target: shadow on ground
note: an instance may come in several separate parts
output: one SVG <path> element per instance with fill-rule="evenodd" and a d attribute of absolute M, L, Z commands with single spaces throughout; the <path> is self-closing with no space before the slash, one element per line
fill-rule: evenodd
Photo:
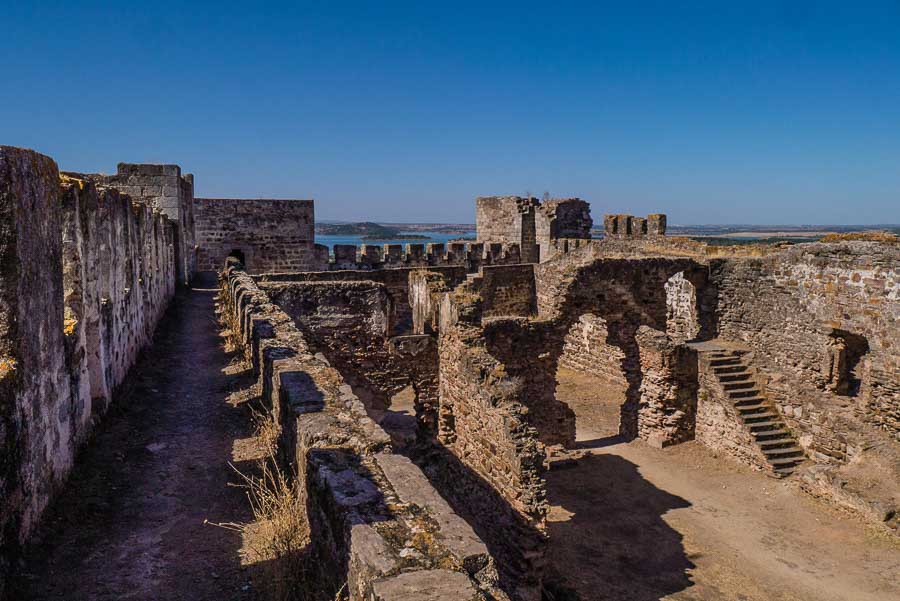
<path fill-rule="evenodd" d="M 551 510 L 548 526 L 550 541 L 549 558 L 550 568 L 547 579 L 548 598 L 552 601 L 575 600 L 658 601 L 666 596 L 693 586 L 688 573 L 694 566 L 685 553 L 681 535 L 666 523 L 662 516 L 672 509 L 689 507 L 691 503 L 658 488 L 642 477 L 636 465 L 617 455 L 587 455 L 574 466 L 551 470 L 547 475 L 548 493 Z M 605 446 L 602 441 L 592 441 L 592 445 Z"/>

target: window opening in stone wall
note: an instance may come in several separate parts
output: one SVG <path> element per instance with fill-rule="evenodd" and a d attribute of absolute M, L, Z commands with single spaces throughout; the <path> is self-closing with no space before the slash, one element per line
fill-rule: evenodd
<path fill-rule="evenodd" d="M 839 395 L 853 397 L 858 396 L 862 383 L 862 373 L 864 364 L 862 359 L 869 349 L 868 341 L 865 337 L 845 330 L 833 329 L 828 338 L 828 347 L 826 371 L 827 377 L 826 389 Z"/>
<path fill-rule="evenodd" d="M 697 292 L 695 287 L 687 278 L 682 270 L 669 278 L 665 284 L 666 298 L 666 333 L 678 342 L 683 342 L 695 339 L 700 331 L 697 296 Z"/>
<path fill-rule="evenodd" d="M 247 267 L 246 258 L 244 252 L 239 249 L 232 249 L 229 254 L 229 258 L 236 258 L 242 264 L 246 270 Z"/>

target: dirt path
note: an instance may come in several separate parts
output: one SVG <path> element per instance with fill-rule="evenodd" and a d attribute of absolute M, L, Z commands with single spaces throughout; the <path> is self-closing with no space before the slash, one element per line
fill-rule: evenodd
<path fill-rule="evenodd" d="M 162 323 L 153 348 L 141 358 L 129 377 L 129 389 L 118 396 L 61 495 L 48 512 L 37 544 L 28 551 L 26 564 L 17 586 L 21 589 L 16 599 L 106 600 L 111 599 L 164 600 L 225 600 L 253 598 L 252 585 L 239 557 L 241 534 L 204 523 L 247 522 L 252 518 L 243 489 L 228 485 L 241 480 L 229 466 L 235 441 L 249 436 L 250 424 L 246 409 L 227 403 L 230 392 L 246 385 L 247 375 L 229 367 L 231 358 L 224 352 L 214 313 L 215 290 L 194 290 L 179 298 Z"/>
<path fill-rule="evenodd" d="M 714 454 L 694 441 L 659 451 L 639 441 L 623 443 L 613 438 L 601 438 L 603 444 L 595 444 L 598 436 L 610 436 L 616 415 L 616 403 L 606 408 L 596 406 L 597 382 L 585 387 L 571 381 L 560 383 L 577 415 L 579 438 L 590 454 L 570 468 L 552 470 L 548 473 L 550 558 L 556 577 L 570 593 L 562 589 L 559 599 L 646 601 L 670 600 L 809 601 L 892 601 L 900 598 L 900 540 L 875 531 L 799 491 L 790 480 L 776 480 Z"/>

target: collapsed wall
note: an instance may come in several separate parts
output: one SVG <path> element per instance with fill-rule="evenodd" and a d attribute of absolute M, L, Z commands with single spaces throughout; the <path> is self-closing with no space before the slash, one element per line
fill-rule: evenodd
<path fill-rule="evenodd" d="M 116 388 L 122 381 L 141 350 L 150 342 L 155 326 L 173 297 L 176 283 L 176 227 L 157 209 L 91 181 L 61 176 L 53 160 L 36 152 L 0 146 L 0 398 L 0 573 L 5 572 L 7 563 L 34 528 L 45 507 L 70 470 L 77 450 L 108 406 Z"/>
<path fill-rule="evenodd" d="M 225 270 L 224 288 L 227 316 L 261 380 L 264 400 L 269 404 L 282 428 L 279 443 L 283 469 L 295 474 L 306 506 L 311 539 L 320 573 L 314 575 L 336 591 L 344 584 L 350 600 L 393 600 L 421 598 L 444 600 L 506 599 L 506 595 L 498 588 L 494 559 L 479 536 L 447 504 L 412 461 L 393 452 L 388 434 L 367 415 L 366 407 L 343 377 L 316 348 L 292 317 L 280 308 L 250 277 L 233 264 Z M 291 303 L 297 318 L 315 331 L 316 317 L 303 319 L 304 308 L 322 294 L 356 303 L 384 303 L 384 289 L 372 282 L 272 284 L 275 294 L 294 290 L 281 300 Z M 351 320 L 342 322 L 353 331 L 358 326 Z M 381 332 L 384 324 L 372 324 L 373 329 Z M 368 313 L 361 307 L 357 314 Z"/>

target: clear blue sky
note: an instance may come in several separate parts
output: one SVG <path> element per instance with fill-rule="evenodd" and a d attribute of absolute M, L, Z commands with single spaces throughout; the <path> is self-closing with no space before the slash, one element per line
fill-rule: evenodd
<path fill-rule="evenodd" d="M 473 221 L 476 195 L 534 193 L 581 197 L 591 202 L 595 222 L 606 212 L 668 212 L 671 223 L 900 223 L 900 2 L 489 2 L 145 2 L 4 2 L 0 33 L 0 143 L 31 147 L 53 156 L 64 170 L 113 172 L 117 162 L 174 162 L 196 175 L 197 196 L 314 197 L 319 219 Z"/>

